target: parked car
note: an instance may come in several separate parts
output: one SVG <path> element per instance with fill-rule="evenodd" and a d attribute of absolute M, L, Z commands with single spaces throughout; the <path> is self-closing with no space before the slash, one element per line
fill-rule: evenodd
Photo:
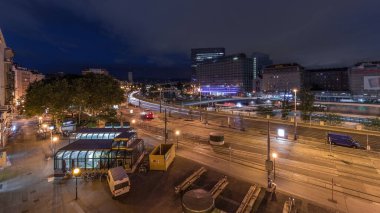
<path fill-rule="evenodd" d="M 329 133 L 327 137 L 327 142 L 332 144 L 333 145 L 338 145 L 348 147 L 357 148 L 361 148 L 361 144 L 356 141 L 352 139 L 352 137 L 347 135 L 334 133 Z"/>

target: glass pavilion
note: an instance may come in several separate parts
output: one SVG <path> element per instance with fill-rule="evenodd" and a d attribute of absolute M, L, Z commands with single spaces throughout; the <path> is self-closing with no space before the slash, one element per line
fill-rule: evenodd
<path fill-rule="evenodd" d="M 132 170 L 134 166 L 141 160 L 144 155 L 144 143 L 142 139 L 137 139 L 137 134 L 129 129 L 126 128 L 122 131 L 112 131 L 104 128 L 102 133 L 100 129 L 96 129 L 91 133 L 89 129 L 85 130 L 88 132 L 76 132 L 75 137 L 77 140 L 58 150 L 55 155 L 54 160 L 54 171 L 61 171 L 64 173 L 78 167 L 84 170 L 107 170 L 114 167 L 122 166 L 127 170 Z"/>

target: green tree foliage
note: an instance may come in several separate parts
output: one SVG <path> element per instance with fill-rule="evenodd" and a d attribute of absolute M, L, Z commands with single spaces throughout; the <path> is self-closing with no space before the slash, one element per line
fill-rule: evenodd
<path fill-rule="evenodd" d="M 257 109 L 257 114 L 263 116 L 267 116 L 267 115 L 271 116 L 271 117 L 275 115 L 275 114 L 272 107 L 258 106 Z"/>
<path fill-rule="evenodd" d="M 325 113 L 325 115 L 321 120 L 328 123 L 330 125 L 338 125 L 342 123 L 342 116 L 339 115 L 334 113 Z"/>
<path fill-rule="evenodd" d="M 30 116 L 43 114 L 47 108 L 49 113 L 53 115 L 55 119 L 61 119 L 66 113 L 75 113 L 79 114 L 83 111 L 96 115 L 101 113 L 107 115 L 113 116 L 113 113 L 109 113 L 113 105 L 117 105 L 124 101 L 124 92 L 120 87 L 119 82 L 109 76 L 96 74 L 90 74 L 83 76 L 68 76 L 40 81 L 31 85 L 28 90 L 25 99 L 25 113 Z"/>
<path fill-rule="evenodd" d="M 299 108 L 301 111 L 303 121 L 304 120 L 309 120 L 310 118 L 310 117 L 315 110 L 314 105 L 315 97 L 313 93 L 309 90 L 303 89 L 301 89 L 299 97 L 300 97 L 300 104 Z"/>
<path fill-rule="evenodd" d="M 288 119 L 289 114 L 292 108 L 292 107 L 289 102 L 289 100 L 285 100 L 282 102 L 281 111 L 281 115 L 282 119 Z"/>
<path fill-rule="evenodd" d="M 380 120 L 379 118 L 375 118 L 373 119 L 369 119 L 369 122 L 365 123 L 364 125 L 367 127 L 369 127 L 375 130 L 378 130 L 380 127 Z"/>

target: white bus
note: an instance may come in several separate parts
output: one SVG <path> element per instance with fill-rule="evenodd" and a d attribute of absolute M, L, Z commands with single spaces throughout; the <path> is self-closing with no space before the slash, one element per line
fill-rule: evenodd
<path fill-rule="evenodd" d="M 123 194 L 129 192 L 130 188 L 130 181 L 128 176 L 124 168 L 120 166 L 121 167 L 116 167 L 108 170 L 108 174 L 107 179 L 112 195 L 113 199 L 114 198 Z"/>

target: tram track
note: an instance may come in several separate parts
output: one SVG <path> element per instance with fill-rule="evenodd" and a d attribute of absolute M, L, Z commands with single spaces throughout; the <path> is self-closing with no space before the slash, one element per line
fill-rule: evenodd
<path fill-rule="evenodd" d="M 327 189 L 331 188 L 331 181 L 307 176 L 306 175 L 282 169 L 277 169 L 276 174 L 277 178 L 282 178 L 287 180 L 296 182 L 300 182 Z M 180 147 L 184 147 L 187 149 L 195 152 L 215 159 L 222 160 L 228 163 L 230 158 L 229 156 L 229 152 L 227 151 L 222 154 L 212 153 L 208 150 L 203 148 L 208 146 L 206 146 L 193 141 L 181 140 Z M 334 184 L 334 189 L 339 192 L 343 193 L 343 194 L 361 198 L 369 201 L 376 202 L 380 202 L 380 195 L 378 194 L 369 193 L 345 186 L 341 184 L 338 183 Z M 263 162 L 256 162 L 249 158 L 244 158 L 241 156 L 237 156 L 235 151 L 234 155 L 231 155 L 231 163 L 236 163 L 262 172 L 266 172 L 265 167 Z M 143 131 L 150 136 L 152 133 Z"/>
<path fill-rule="evenodd" d="M 286 159 L 281 159 L 280 163 L 284 166 L 293 167 L 290 172 L 279 168 L 278 172 L 280 175 L 280 177 L 283 172 L 286 176 L 294 176 L 294 174 L 299 176 L 311 178 L 316 178 L 314 177 L 309 177 L 304 174 L 295 172 L 297 170 L 303 169 L 303 171 L 316 172 L 321 173 L 325 175 L 325 179 L 320 179 L 324 184 L 328 184 L 331 177 L 335 178 L 348 179 L 343 182 L 347 182 L 349 178 L 350 180 L 354 179 L 361 182 L 366 182 L 370 181 L 371 184 L 380 185 L 377 181 L 373 182 L 373 177 L 368 177 L 356 174 L 356 178 L 352 178 L 352 173 L 341 171 L 334 169 L 322 166 L 318 166 L 318 169 L 315 169 L 315 165 L 311 166 L 306 163 L 301 163 L 294 161 Z M 266 156 L 259 153 L 252 153 L 244 150 L 234 149 L 231 161 L 245 165 L 249 165 L 254 168 L 265 172 L 264 163 Z M 212 154 L 214 157 L 226 160 L 228 160 L 228 150 L 226 147 L 222 147 L 219 153 Z M 186 145 L 188 149 L 193 149 L 195 145 L 200 143 L 192 141 L 187 144 L 183 143 L 184 139 L 182 139 L 180 144 L 182 146 Z M 204 154 L 209 153 L 210 155 L 210 151 L 205 151 L 204 148 L 196 151 Z M 357 191 L 356 189 L 351 187 L 343 187 L 344 189 Z M 255 148 L 262 149 L 264 147 L 255 145 Z M 309 169 L 309 167 L 314 167 L 313 169 Z M 364 193 L 366 192 L 361 191 L 357 192 Z M 338 183 L 339 186 L 343 185 Z M 157 127 L 160 128 L 159 124 Z M 373 195 L 368 193 L 367 193 L 369 195 Z"/>

